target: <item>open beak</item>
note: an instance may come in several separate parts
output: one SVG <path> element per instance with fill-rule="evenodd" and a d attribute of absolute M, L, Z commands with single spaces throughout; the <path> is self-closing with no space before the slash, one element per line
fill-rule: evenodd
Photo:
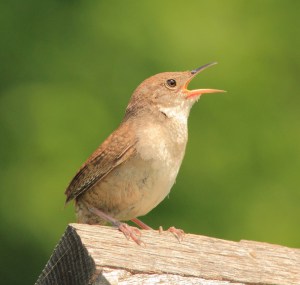
<path fill-rule="evenodd" d="M 198 68 L 191 71 L 191 76 L 187 81 L 183 87 L 183 89 L 186 94 L 186 99 L 189 99 L 200 96 L 200 95 L 210 93 L 216 93 L 225 92 L 227 91 L 215 89 L 201 89 L 189 90 L 187 89 L 188 85 L 193 78 L 199 73 L 205 69 L 214 65 L 218 63 L 217 62 L 213 62 L 202 66 Z"/>

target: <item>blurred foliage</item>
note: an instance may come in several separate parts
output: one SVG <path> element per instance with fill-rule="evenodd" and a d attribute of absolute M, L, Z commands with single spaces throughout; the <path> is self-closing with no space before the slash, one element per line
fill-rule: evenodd
<path fill-rule="evenodd" d="M 248 239 L 275 243 L 300 248 L 299 206 L 300 196 L 300 111 L 299 76 L 300 72 L 299 21 L 300 1 L 244 1 L 237 0 L 187 1 L 66 1 L 13 0 L 0 2 L 0 113 L 1 147 L 0 158 L 2 195 L 0 200 L 1 234 L 1 279 L 4 284 L 32 284 L 37 278 L 68 223 L 75 220 L 72 206 L 64 207 L 64 190 L 82 162 L 120 122 L 131 93 L 142 80 L 156 73 L 192 69 L 206 63 L 217 60 L 219 65 L 205 71 L 194 80 L 190 87 L 226 89 L 229 93 L 204 96 L 193 108 L 189 122 L 189 142 L 186 154 L 177 182 L 168 198 L 143 219 L 153 227 L 174 225 L 188 232 L 235 240 Z"/>

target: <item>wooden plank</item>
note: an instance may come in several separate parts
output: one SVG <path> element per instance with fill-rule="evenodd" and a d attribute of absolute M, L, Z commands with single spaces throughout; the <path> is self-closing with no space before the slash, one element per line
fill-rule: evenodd
<path fill-rule="evenodd" d="M 142 231 L 142 238 L 147 247 L 142 247 L 124 237 L 122 233 L 111 227 L 99 226 L 93 226 L 82 224 L 70 224 L 38 280 L 36 284 L 139 284 L 186 284 L 212 284 L 280 284 L 285 285 L 300 284 L 300 249 L 295 249 L 282 246 L 250 241 L 242 241 L 238 242 L 222 240 L 203 236 L 187 234 L 180 244 L 171 233 L 165 232 L 160 234 L 156 231 Z"/>

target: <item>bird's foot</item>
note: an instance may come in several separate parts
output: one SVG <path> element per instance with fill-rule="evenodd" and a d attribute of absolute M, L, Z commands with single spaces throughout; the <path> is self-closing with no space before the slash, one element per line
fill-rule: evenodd
<path fill-rule="evenodd" d="M 182 242 L 185 234 L 183 230 L 182 229 L 178 229 L 173 226 L 166 230 L 166 231 L 170 232 L 176 237 L 179 242 Z M 160 234 L 164 231 L 161 225 L 159 228 L 159 232 Z"/>
<path fill-rule="evenodd" d="M 183 230 L 175 228 L 176 227 L 170 227 L 167 231 L 172 233 L 177 239 L 179 242 L 183 241 L 183 238 L 185 234 Z M 153 230 L 153 229 L 144 223 L 140 220 L 136 218 L 134 218 L 130 220 L 138 225 L 141 228 L 147 230 Z M 159 228 L 159 232 L 160 234 L 164 231 L 161 225 Z"/>
<path fill-rule="evenodd" d="M 139 229 L 128 225 L 129 224 L 124 223 L 120 223 L 117 227 L 118 227 L 118 230 L 122 232 L 129 241 L 131 239 L 139 245 L 144 247 L 146 246 L 144 242 L 141 239 L 141 233 Z"/>

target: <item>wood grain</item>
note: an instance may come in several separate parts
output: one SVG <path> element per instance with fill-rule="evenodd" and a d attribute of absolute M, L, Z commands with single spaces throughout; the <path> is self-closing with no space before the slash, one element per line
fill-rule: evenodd
<path fill-rule="evenodd" d="M 183 242 L 179 243 L 171 233 L 165 232 L 160 234 L 156 231 L 142 231 L 142 238 L 147 247 L 140 247 L 132 241 L 126 239 L 122 233 L 111 227 L 99 226 L 92 226 L 84 224 L 70 224 L 62 237 L 49 261 L 35 284 L 92 284 L 96 285 L 103 284 L 203 284 L 218 285 L 233 284 L 278 284 L 287 285 L 300 284 L 300 250 L 272 244 L 249 241 L 236 242 L 196 235 L 186 234 Z"/>

